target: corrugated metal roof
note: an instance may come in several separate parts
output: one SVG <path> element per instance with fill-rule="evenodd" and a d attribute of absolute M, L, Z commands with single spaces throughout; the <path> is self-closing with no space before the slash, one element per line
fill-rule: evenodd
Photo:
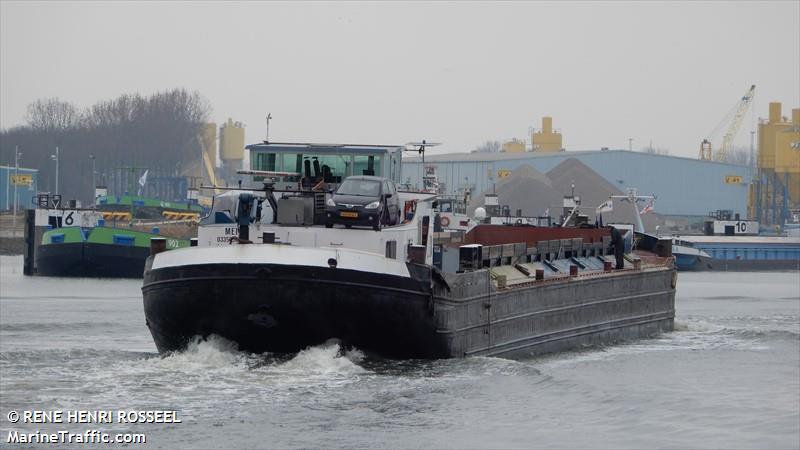
<path fill-rule="evenodd" d="M 392 151 L 397 151 L 405 147 L 401 145 L 377 145 L 355 144 L 312 143 L 277 143 L 271 142 L 269 143 L 263 143 L 251 144 L 244 147 L 248 150 L 258 150 L 267 151 L 272 150 L 277 152 L 284 151 L 297 151 L 297 149 L 313 149 L 314 152 L 321 153 L 339 153 L 345 151 L 352 153 L 378 153 Z"/>

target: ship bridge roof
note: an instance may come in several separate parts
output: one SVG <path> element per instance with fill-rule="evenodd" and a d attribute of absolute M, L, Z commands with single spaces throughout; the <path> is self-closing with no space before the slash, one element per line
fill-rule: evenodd
<path fill-rule="evenodd" d="M 310 143 L 278 142 L 264 142 L 260 143 L 247 145 L 245 148 L 251 151 L 255 150 L 277 152 L 296 152 L 299 150 L 308 150 L 318 154 L 331 153 L 350 153 L 359 154 L 390 153 L 398 151 L 402 151 L 405 147 L 404 145 L 381 145 L 359 144 Z"/>

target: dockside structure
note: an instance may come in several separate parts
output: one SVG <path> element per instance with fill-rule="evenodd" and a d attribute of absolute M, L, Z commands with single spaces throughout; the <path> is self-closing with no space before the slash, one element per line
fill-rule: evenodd
<path fill-rule="evenodd" d="M 448 191 L 455 192 L 466 187 L 471 188 L 473 196 L 490 189 L 503 172 L 512 171 L 523 165 L 529 165 L 543 174 L 569 158 L 575 158 L 593 170 L 618 189 L 624 192 L 627 187 L 636 187 L 639 193 L 657 194 L 656 212 L 663 215 L 695 218 L 700 221 L 711 211 L 726 209 L 746 215 L 748 186 L 754 174 L 752 169 L 747 166 L 681 157 L 617 150 L 567 151 L 545 154 L 533 152 L 517 153 L 455 153 L 436 155 L 426 155 L 424 166 L 435 165 L 437 175 Z M 405 183 L 422 186 L 423 164 L 419 157 L 403 158 L 401 179 Z"/>

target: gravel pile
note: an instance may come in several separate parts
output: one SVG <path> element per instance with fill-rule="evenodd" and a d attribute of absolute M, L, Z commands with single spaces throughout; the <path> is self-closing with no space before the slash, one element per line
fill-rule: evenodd
<path fill-rule="evenodd" d="M 527 165 L 519 167 L 508 176 L 498 181 L 495 188 L 500 205 L 510 205 L 511 215 L 515 215 L 516 209 L 522 209 L 523 216 L 534 216 L 543 215 L 546 209 L 550 208 L 551 216 L 561 207 L 563 195 L 551 186 L 551 181 L 542 173 Z M 475 196 L 469 206 L 470 215 L 475 208 L 484 204 L 484 197 L 486 193 L 492 193 L 491 189 L 486 192 Z"/>
<path fill-rule="evenodd" d="M 542 215 L 548 207 L 551 216 L 556 218 L 561 216 L 563 197 L 571 193 L 571 185 L 575 183 L 575 194 L 581 197 L 582 208 L 581 213 L 588 215 L 590 222 L 595 222 L 595 208 L 608 199 L 610 195 L 623 195 L 624 192 L 607 181 L 587 166 L 575 158 L 568 158 L 545 174 L 527 165 L 521 166 L 496 184 L 495 191 L 498 195 L 500 205 L 509 205 L 513 216 L 517 209 L 522 209 L 522 213 L 527 216 Z M 613 212 L 603 214 L 603 222 L 635 223 L 635 213 L 632 205 L 615 199 Z M 653 232 L 656 225 L 663 225 L 663 219 L 657 214 L 651 213 L 642 216 L 646 230 Z M 485 192 L 474 197 L 469 208 L 471 214 L 476 207 L 483 205 Z M 638 203 L 638 209 L 644 209 L 645 203 Z M 654 207 L 657 212 L 658 204 L 657 199 Z"/>

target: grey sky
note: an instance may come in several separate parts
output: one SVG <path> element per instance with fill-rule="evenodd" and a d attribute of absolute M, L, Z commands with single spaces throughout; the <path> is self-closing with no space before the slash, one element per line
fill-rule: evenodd
<path fill-rule="evenodd" d="M 1 2 L 0 9 L 0 127 L 22 124 L 27 103 L 37 98 L 56 96 L 83 106 L 124 93 L 148 93 L 180 86 L 203 93 L 214 106 L 213 118 L 219 122 L 231 117 L 248 125 L 247 142 L 263 139 L 265 113 L 272 112 L 271 140 L 371 143 L 402 143 L 423 138 L 444 143 L 437 151 L 468 151 L 487 139 L 524 138 L 544 114 L 554 116 L 554 126 L 563 130 L 566 149 L 627 148 L 629 136 L 637 147 L 649 144 L 669 148 L 673 155 L 695 156 L 700 143 L 751 84 L 756 84 L 755 113 L 766 117 L 768 101 L 783 101 L 785 115 L 800 104 L 800 1 L 768 2 L 681 2 L 341 3 L 82 2 Z M 736 143 L 748 146 L 752 117 L 748 114 Z"/>

